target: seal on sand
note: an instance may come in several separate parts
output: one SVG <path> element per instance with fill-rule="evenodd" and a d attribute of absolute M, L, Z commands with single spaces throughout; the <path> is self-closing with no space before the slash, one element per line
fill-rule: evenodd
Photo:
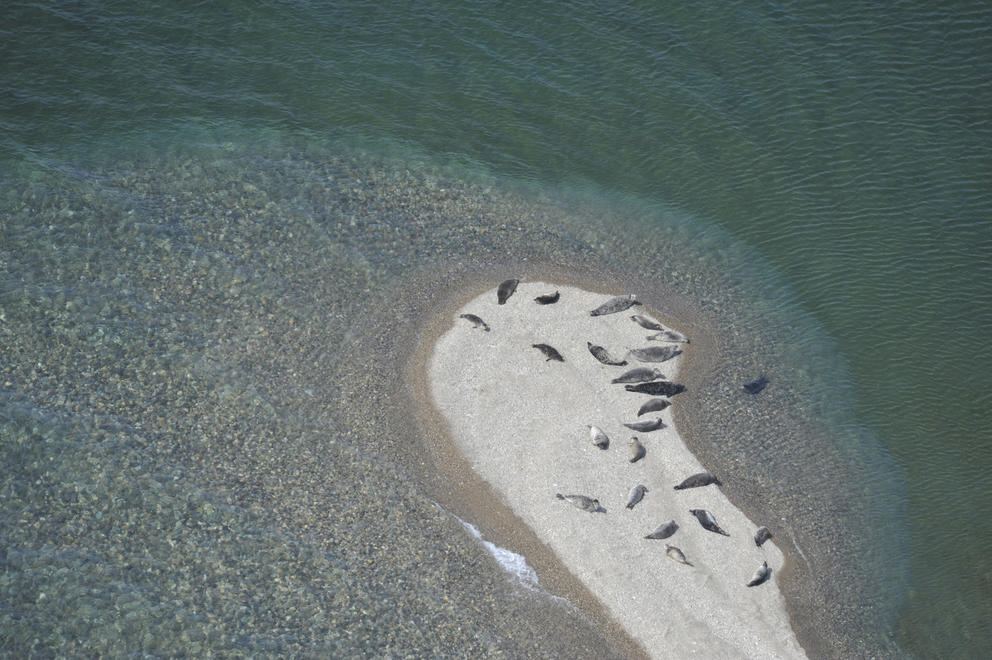
<path fill-rule="evenodd" d="M 643 537 L 646 539 L 663 539 L 671 537 L 677 530 L 678 526 L 673 519 L 662 524 L 651 533 Z"/>
<path fill-rule="evenodd" d="M 626 391 L 655 395 L 662 395 L 670 397 L 685 391 L 686 387 L 682 384 L 668 381 L 653 381 L 655 382 L 642 383 L 625 385 Z"/>
<path fill-rule="evenodd" d="M 683 552 L 677 547 L 665 544 L 666 551 L 666 555 L 673 560 L 677 562 L 691 566 L 692 565 L 686 558 Z"/>
<path fill-rule="evenodd" d="M 634 294 L 629 294 L 626 296 L 620 296 L 612 298 L 599 306 L 590 312 L 590 316 L 595 316 L 606 315 L 620 312 L 636 305 L 641 305 L 641 303 L 635 300 Z"/>
<path fill-rule="evenodd" d="M 680 343 L 690 343 L 688 337 L 682 333 L 674 330 L 666 330 L 647 337 L 648 340 L 665 341 Z"/>
<path fill-rule="evenodd" d="M 554 304 L 559 300 L 561 292 L 557 291 L 553 294 L 548 294 L 535 297 L 534 299 L 536 303 L 541 305 Z"/>
<path fill-rule="evenodd" d="M 699 520 L 702 527 L 707 530 L 713 532 L 729 537 L 730 535 L 721 528 L 716 521 L 714 516 L 709 511 L 701 509 L 694 509 L 689 511 Z"/>
<path fill-rule="evenodd" d="M 661 362 L 666 361 L 680 354 L 682 351 L 673 346 L 658 346 L 645 348 L 628 350 L 628 355 L 633 357 L 642 362 Z"/>
<path fill-rule="evenodd" d="M 644 457 L 646 453 L 646 449 L 640 442 L 637 437 L 632 437 L 632 438 L 629 444 L 629 462 L 634 463 Z"/>
<path fill-rule="evenodd" d="M 713 474 L 706 472 L 702 472 L 689 476 L 679 484 L 674 486 L 674 490 L 679 490 L 706 486 L 711 484 L 722 485 L 722 484 Z"/>
<path fill-rule="evenodd" d="M 546 361 L 554 360 L 562 362 L 565 361 L 563 357 L 556 349 L 549 345 L 541 343 L 543 344 L 533 344 L 532 347 L 540 350 L 546 357 Z"/>
<path fill-rule="evenodd" d="M 746 586 L 750 587 L 759 585 L 768 580 L 771 574 L 771 570 L 768 566 L 766 560 L 757 570 Z"/>
<path fill-rule="evenodd" d="M 760 547 L 764 542 L 772 538 L 772 534 L 766 526 L 760 526 L 755 532 L 754 539 L 756 546 Z"/>
<path fill-rule="evenodd" d="M 607 435 L 599 428 L 593 425 L 588 425 L 591 440 L 593 444 L 603 450 L 608 449 L 610 440 Z"/>
<path fill-rule="evenodd" d="M 583 495 L 563 495 L 560 493 L 556 494 L 557 499 L 564 500 L 569 502 L 578 508 L 590 512 L 596 512 L 600 511 L 600 505 L 598 499 L 591 498 Z"/>
<path fill-rule="evenodd" d="M 649 432 L 661 429 L 666 427 L 666 425 L 659 417 L 658 419 L 646 421 L 630 423 L 624 423 L 623 425 L 632 430 L 639 432 Z"/>
<path fill-rule="evenodd" d="M 587 345 L 590 352 L 597 360 L 604 364 L 612 366 L 622 366 L 628 364 L 626 360 L 618 360 L 612 357 L 604 347 L 592 344 L 591 342 L 587 342 Z"/>
<path fill-rule="evenodd" d="M 519 279 L 508 279 L 501 283 L 497 290 L 498 305 L 504 305 L 508 299 L 515 291 L 519 282 Z"/>
<path fill-rule="evenodd" d="M 638 409 L 637 414 L 638 417 L 649 412 L 662 411 L 671 405 L 671 402 L 667 399 L 655 398 L 646 402 Z"/>
<path fill-rule="evenodd" d="M 632 383 L 652 381 L 657 379 L 664 378 L 664 374 L 657 369 L 642 367 L 632 369 L 611 380 L 612 384 L 623 383 Z"/>
<path fill-rule="evenodd" d="M 473 328 L 480 328 L 489 333 L 490 328 L 480 317 L 473 314 L 466 313 L 460 315 L 460 318 L 466 319 L 468 321 L 473 324 Z"/>
<path fill-rule="evenodd" d="M 645 486 L 638 484 L 630 491 L 627 503 L 625 508 L 631 509 L 643 499 L 644 495 L 648 490 Z"/>
<path fill-rule="evenodd" d="M 664 330 L 662 325 L 641 315 L 632 315 L 630 318 L 636 323 L 642 327 L 649 330 L 655 330 L 660 331 Z"/>

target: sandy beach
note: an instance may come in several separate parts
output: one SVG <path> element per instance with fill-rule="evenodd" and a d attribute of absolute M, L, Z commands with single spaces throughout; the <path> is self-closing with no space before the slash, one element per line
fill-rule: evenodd
<path fill-rule="evenodd" d="M 717 484 L 675 491 L 672 486 L 705 469 L 687 449 L 672 422 L 671 407 L 637 416 L 638 408 L 654 396 L 629 391 L 610 381 L 636 367 L 657 368 L 665 379 L 677 382 L 679 364 L 694 345 L 646 339 L 655 333 L 630 320 L 634 313 L 662 322 L 670 320 L 641 305 L 616 313 L 591 317 L 590 312 L 612 296 L 544 282 L 522 282 L 504 304 L 498 304 L 496 286 L 457 309 L 445 310 L 449 327 L 437 340 L 427 364 L 430 399 L 447 426 L 447 438 L 469 470 L 491 487 L 478 510 L 487 519 L 485 498 L 492 498 L 492 510 L 510 509 L 517 525 L 526 528 L 585 589 L 612 620 L 651 657 L 805 658 L 793 632 L 776 579 L 785 559 L 773 540 L 757 548 L 752 536 L 762 521 L 751 521 L 724 496 Z M 672 346 L 684 353 L 662 362 L 644 362 L 627 353 L 632 349 Z M 689 509 L 709 510 L 729 537 L 704 529 Z M 600 511 L 589 513 L 557 495 L 581 494 L 599 500 Z M 656 540 L 643 538 L 671 519 L 679 526 L 670 538 Z M 603 364 L 592 355 L 586 342 L 604 347 L 622 366 Z M 745 586 L 765 560 L 772 570 L 771 579 L 755 587 Z M 657 430 L 635 432 L 622 424 L 659 419 L 665 426 Z M 598 426 L 610 440 L 605 450 L 593 443 L 588 425 Z M 630 462 L 629 444 L 636 436 L 647 451 L 638 462 Z M 691 566 L 674 561 L 666 555 L 666 544 L 680 548 Z M 626 507 L 631 489 L 638 484 L 648 490 L 633 508 Z M 533 344 L 553 346 L 564 360 L 551 359 Z M 535 297 L 557 292 L 561 295 L 553 304 L 536 304 Z M 475 314 L 490 330 L 479 327 L 461 314 Z M 555 580 L 546 580 L 537 561 L 541 583 L 554 589 Z M 471 521 L 485 531 L 490 520 Z M 674 396 L 693 397 L 691 390 Z M 735 476 L 720 474 L 724 483 Z"/>

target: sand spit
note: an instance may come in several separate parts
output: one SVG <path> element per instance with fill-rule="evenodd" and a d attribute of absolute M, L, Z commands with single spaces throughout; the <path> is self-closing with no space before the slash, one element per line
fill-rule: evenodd
<path fill-rule="evenodd" d="M 757 548 L 752 537 L 761 521 L 751 521 L 713 485 L 676 491 L 672 486 L 705 469 L 687 449 L 673 425 L 670 408 L 637 417 L 637 409 L 651 397 L 610 381 L 635 367 L 658 368 L 668 380 L 677 381 L 680 356 L 660 362 L 639 361 L 627 351 L 665 344 L 646 339 L 655 333 L 630 320 L 633 313 L 659 320 L 660 316 L 640 305 L 620 312 L 591 316 L 611 296 L 543 282 L 521 282 L 504 304 L 498 304 L 496 286 L 451 313 L 452 327 L 438 338 L 427 368 L 433 402 L 447 423 L 453 443 L 471 467 L 574 576 L 596 596 L 607 613 L 653 657 L 805 658 L 793 632 L 775 577 L 785 558 L 772 540 Z M 729 537 L 704 529 L 689 509 L 708 509 Z M 601 508 L 595 514 L 556 497 L 557 493 L 597 498 Z M 605 348 L 613 358 L 627 359 L 628 365 L 603 365 L 589 351 L 588 342 Z M 678 530 L 664 541 L 643 538 L 669 519 L 677 522 Z M 754 588 L 745 586 L 765 560 L 773 572 L 770 580 Z M 633 431 L 622 424 L 660 419 L 667 425 L 657 430 Z M 635 435 L 647 450 L 642 459 L 631 463 L 630 442 Z M 691 566 L 674 561 L 666 553 L 666 543 L 681 549 Z M 633 508 L 626 507 L 632 489 L 640 484 L 648 490 Z M 535 297 L 560 291 L 558 302 L 538 305 Z M 590 430 L 592 424 L 609 436 L 608 447 Z M 553 353 L 534 344 L 551 346 L 564 360 L 553 359 Z M 671 344 L 688 353 L 693 344 Z M 476 315 L 487 329 L 462 314 Z M 734 475 L 718 475 L 725 482 Z"/>

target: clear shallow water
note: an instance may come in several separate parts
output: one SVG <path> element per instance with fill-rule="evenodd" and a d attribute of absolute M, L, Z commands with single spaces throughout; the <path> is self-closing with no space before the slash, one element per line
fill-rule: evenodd
<path fill-rule="evenodd" d="M 453 234 L 472 219 L 471 208 L 408 225 L 419 196 L 413 192 L 377 225 L 368 221 L 375 195 L 349 186 L 338 190 L 285 165 L 284 144 L 312 143 L 293 157 L 328 163 L 346 142 L 396 156 L 413 173 L 441 162 L 470 180 L 482 169 L 495 189 L 523 184 L 531 193 L 583 206 L 582 199 L 614 200 L 613 212 L 658 224 L 660 241 L 694 247 L 668 257 L 686 292 L 703 290 L 706 276 L 722 284 L 734 304 L 756 308 L 739 330 L 772 337 L 775 355 L 796 366 L 797 407 L 839 437 L 836 460 L 863 452 L 886 469 L 851 487 L 900 539 L 886 548 L 899 579 L 879 578 L 888 631 L 904 653 L 927 657 L 974 657 L 988 652 L 990 524 L 979 514 L 992 504 L 987 445 L 992 234 L 989 185 L 990 17 L 986 6 L 905 4 L 892 8 L 728 5 L 719 9 L 539 4 L 502 9 L 462 2 L 441 11 L 352 4 L 346 7 L 258 4 L 248 8 L 177 10 L 7 3 L 3 10 L 0 79 L 8 102 L 0 114 L 4 162 L 3 233 L 4 393 L 6 485 L 5 536 L 25 535 L 5 559 L 5 616 L 47 619 L 28 578 L 51 564 L 120 569 L 140 553 L 122 511 L 108 511 L 107 550 L 91 538 L 68 551 L 21 521 L 47 517 L 80 485 L 118 473 L 122 501 L 132 501 L 140 479 L 202 485 L 205 500 L 236 480 L 238 459 L 258 467 L 283 428 L 239 458 L 198 437 L 195 425 L 229 406 L 229 416 L 210 420 L 220 436 L 269 437 L 231 423 L 249 404 L 293 417 L 299 438 L 318 420 L 346 445 L 345 412 L 310 413 L 298 402 L 290 375 L 278 398 L 261 385 L 291 371 L 284 362 L 241 355 L 244 346 L 273 347 L 273 334 L 302 347 L 291 327 L 308 319 L 326 324 L 324 341 L 341 344 L 362 301 L 314 283 L 332 275 L 360 290 L 398 278 L 403 269 L 437 264 L 439 240 L 409 238 L 440 221 Z M 608 207 L 561 233 L 589 258 L 617 226 Z M 327 584 L 352 584 L 365 528 L 341 542 L 340 573 Z M 387 471 L 362 483 L 391 484 L 396 453 L 374 447 L 358 457 Z M 114 464 L 107 434 L 132 442 L 126 469 Z M 98 589 L 90 599 L 95 621 L 121 604 Z M 139 613 L 191 598 L 191 591 L 148 597 Z M 64 519 L 96 534 L 94 506 Z M 244 485 L 223 507 L 266 500 Z M 103 577 L 95 574 L 75 585 L 82 603 Z M 209 477 L 187 468 L 209 456 L 219 465 Z M 6 618 L 3 627 L 19 640 L 31 626 Z M 57 464 L 49 490 L 37 489 L 45 464 Z M 312 301 L 335 302 L 326 318 L 307 308 Z M 350 594 L 374 601 L 381 592 L 356 585 Z M 279 529 L 302 529 L 286 506 Z M 74 637 L 95 640 L 107 637 L 81 624 Z M 141 535 L 155 548 L 163 537 L 151 524 Z M 166 431 L 155 416 L 189 420 Z M 253 191 L 231 175 L 242 165 Z M 81 470 L 80 455 L 93 455 L 92 473 Z M 419 611 L 436 611 L 420 589 Z M 161 182 L 148 175 L 153 163 L 165 170 Z M 358 619 L 328 625 L 327 637 Z M 410 188 L 440 180 L 427 173 Z M 187 372 L 201 389 L 181 386 Z M 396 639 L 413 639 L 397 624 Z"/>

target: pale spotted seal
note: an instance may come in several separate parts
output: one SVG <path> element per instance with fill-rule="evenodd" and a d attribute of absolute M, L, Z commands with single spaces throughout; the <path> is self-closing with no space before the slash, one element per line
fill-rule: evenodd
<path fill-rule="evenodd" d="M 639 484 L 633 487 L 628 496 L 628 500 L 626 506 L 627 509 L 632 509 L 641 501 L 648 490 L 645 486 Z"/>
<path fill-rule="evenodd" d="M 706 486 L 711 484 L 722 485 L 720 481 L 713 474 L 706 472 L 694 474 L 685 479 L 679 484 L 674 486 L 674 490 L 679 490 Z"/>
<path fill-rule="evenodd" d="M 640 442 L 637 437 L 632 437 L 632 438 L 629 444 L 629 462 L 634 463 L 644 457 L 646 453 L 646 449 Z"/>
<path fill-rule="evenodd" d="M 766 526 L 760 526 L 755 532 L 754 539 L 756 546 L 760 547 L 766 541 L 772 538 L 772 534 Z"/>
<path fill-rule="evenodd" d="M 519 279 L 508 279 L 501 283 L 497 290 L 498 305 L 504 305 L 508 299 L 515 291 L 519 282 Z"/>
<path fill-rule="evenodd" d="M 634 294 L 629 294 L 626 296 L 620 296 L 612 298 L 607 301 L 590 312 L 590 316 L 595 316 L 606 315 L 620 312 L 636 305 L 641 305 L 641 303 L 635 300 Z"/>
<path fill-rule="evenodd" d="M 701 509 L 694 509 L 690 511 L 698 520 L 703 528 L 716 533 L 729 537 L 730 535 L 721 528 L 716 521 L 714 516 L 709 511 Z"/>
<path fill-rule="evenodd" d="M 686 387 L 682 384 L 668 381 L 655 381 L 646 383 L 630 384 L 624 386 L 626 391 L 654 395 L 661 395 L 671 397 L 685 391 Z"/>
<path fill-rule="evenodd" d="M 688 337 L 682 333 L 674 330 L 665 330 L 654 335 L 647 336 L 647 340 L 664 341 L 679 343 L 690 343 Z"/>
<path fill-rule="evenodd" d="M 748 393 L 754 395 L 759 393 L 766 387 L 769 382 L 768 378 L 763 375 L 756 380 L 743 384 L 743 389 Z"/>
<path fill-rule="evenodd" d="M 625 372 L 616 378 L 612 379 L 611 383 L 615 384 L 622 383 L 634 383 L 645 382 L 664 378 L 664 374 L 657 369 L 644 367 L 638 367 Z"/>
<path fill-rule="evenodd" d="M 599 427 L 592 425 L 588 425 L 591 440 L 593 444 L 603 450 L 608 449 L 610 441 L 607 435 Z"/>
<path fill-rule="evenodd" d="M 663 539 L 671 537 L 677 530 L 678 526 L 673 519 L 662 524 L 651 533 L 643 537 L 646 539 Z"/>
<path fill-rule="evenodd" d="M 480 317 L 473 314 L 466 313 L 459 316 L 473 324 L 473 328 L 480 328 L 485 331 L 489 333 L 490 328 Z"/>
<path fill-rule="evenodd" d="M 669 558 L 677 562 L 687 565 L 692 566 L 692 565 L 687 559 L 682 551 L 676 547 L 665 543 L 666 554 Z"/>
<path fill-rule="evenodd" d="M 601 363 L 612 366 L 623 366 L 629 363 L 625 360 L 618 360 L 612 357 L 604 347 L 592 344 L 591 342 L 587 342 L 587 346 L 591 354 Z"/>
<path fill-rule="evenodd" d="M 654 330 L 661 331 L 665 328 L 660 324 L 642 315 L 632 315 L 630 318 L 636 323 L 642 327 L 649 330 Z"/>
<path fill-rule="evenodd" d="M 674 346 L 656 346 L 645 348 L 628 350 L 628 356 L 631 356 L 642 362 L 663 362 L 673 358 L 682 352 Z"/>
<path fill-rule="evenodd" d="M 557 291 L 553 294 L 548 294 L 535 297 L 534 299 L 537 304 L 543 305 L 554 304 L 559 300 L 561 292 Z"/>
<path fill-rule="evenodd" d="M 638 417 L 649 412 L 654 412 L 664 410 L 672 404 L 669 399 L 655 398 L 649 400 L 640 407 L 637 412 Z"/>
<path fill-rule="evenodd" d="M 771 574 L 771 570 L 768 566 L 766 560 L 756 571 L 746 586 L 751 587 L 759 585 L 768 580 Z"/>
<path fill-rule="evenodd" d="M 543 344 L 533 344 L 532 347 L 540 350 L 546 357 L 546 361 L 554 360 L 562 362 L 565 361 L 563 357 L 556 349 L 549 345 L 541 343 Z"/>
<path fill-rule="evenodd" d="M 659 418 L 658 419 L 646 421 L 629 423 L 624 423 L 623 425 L 632 430 L 639 432 L 649 432 L 661 429 L 666 428 L 666 424 Z"/>
<path fill-rule="evenodd" d="M 598 499 L 591 498 L 583 495 L 563 495 L 560 493 L 556 494 L 557 499 L 568 501 L 576 507 L 589 512 L 598 512 L 601 508 Z"/>

